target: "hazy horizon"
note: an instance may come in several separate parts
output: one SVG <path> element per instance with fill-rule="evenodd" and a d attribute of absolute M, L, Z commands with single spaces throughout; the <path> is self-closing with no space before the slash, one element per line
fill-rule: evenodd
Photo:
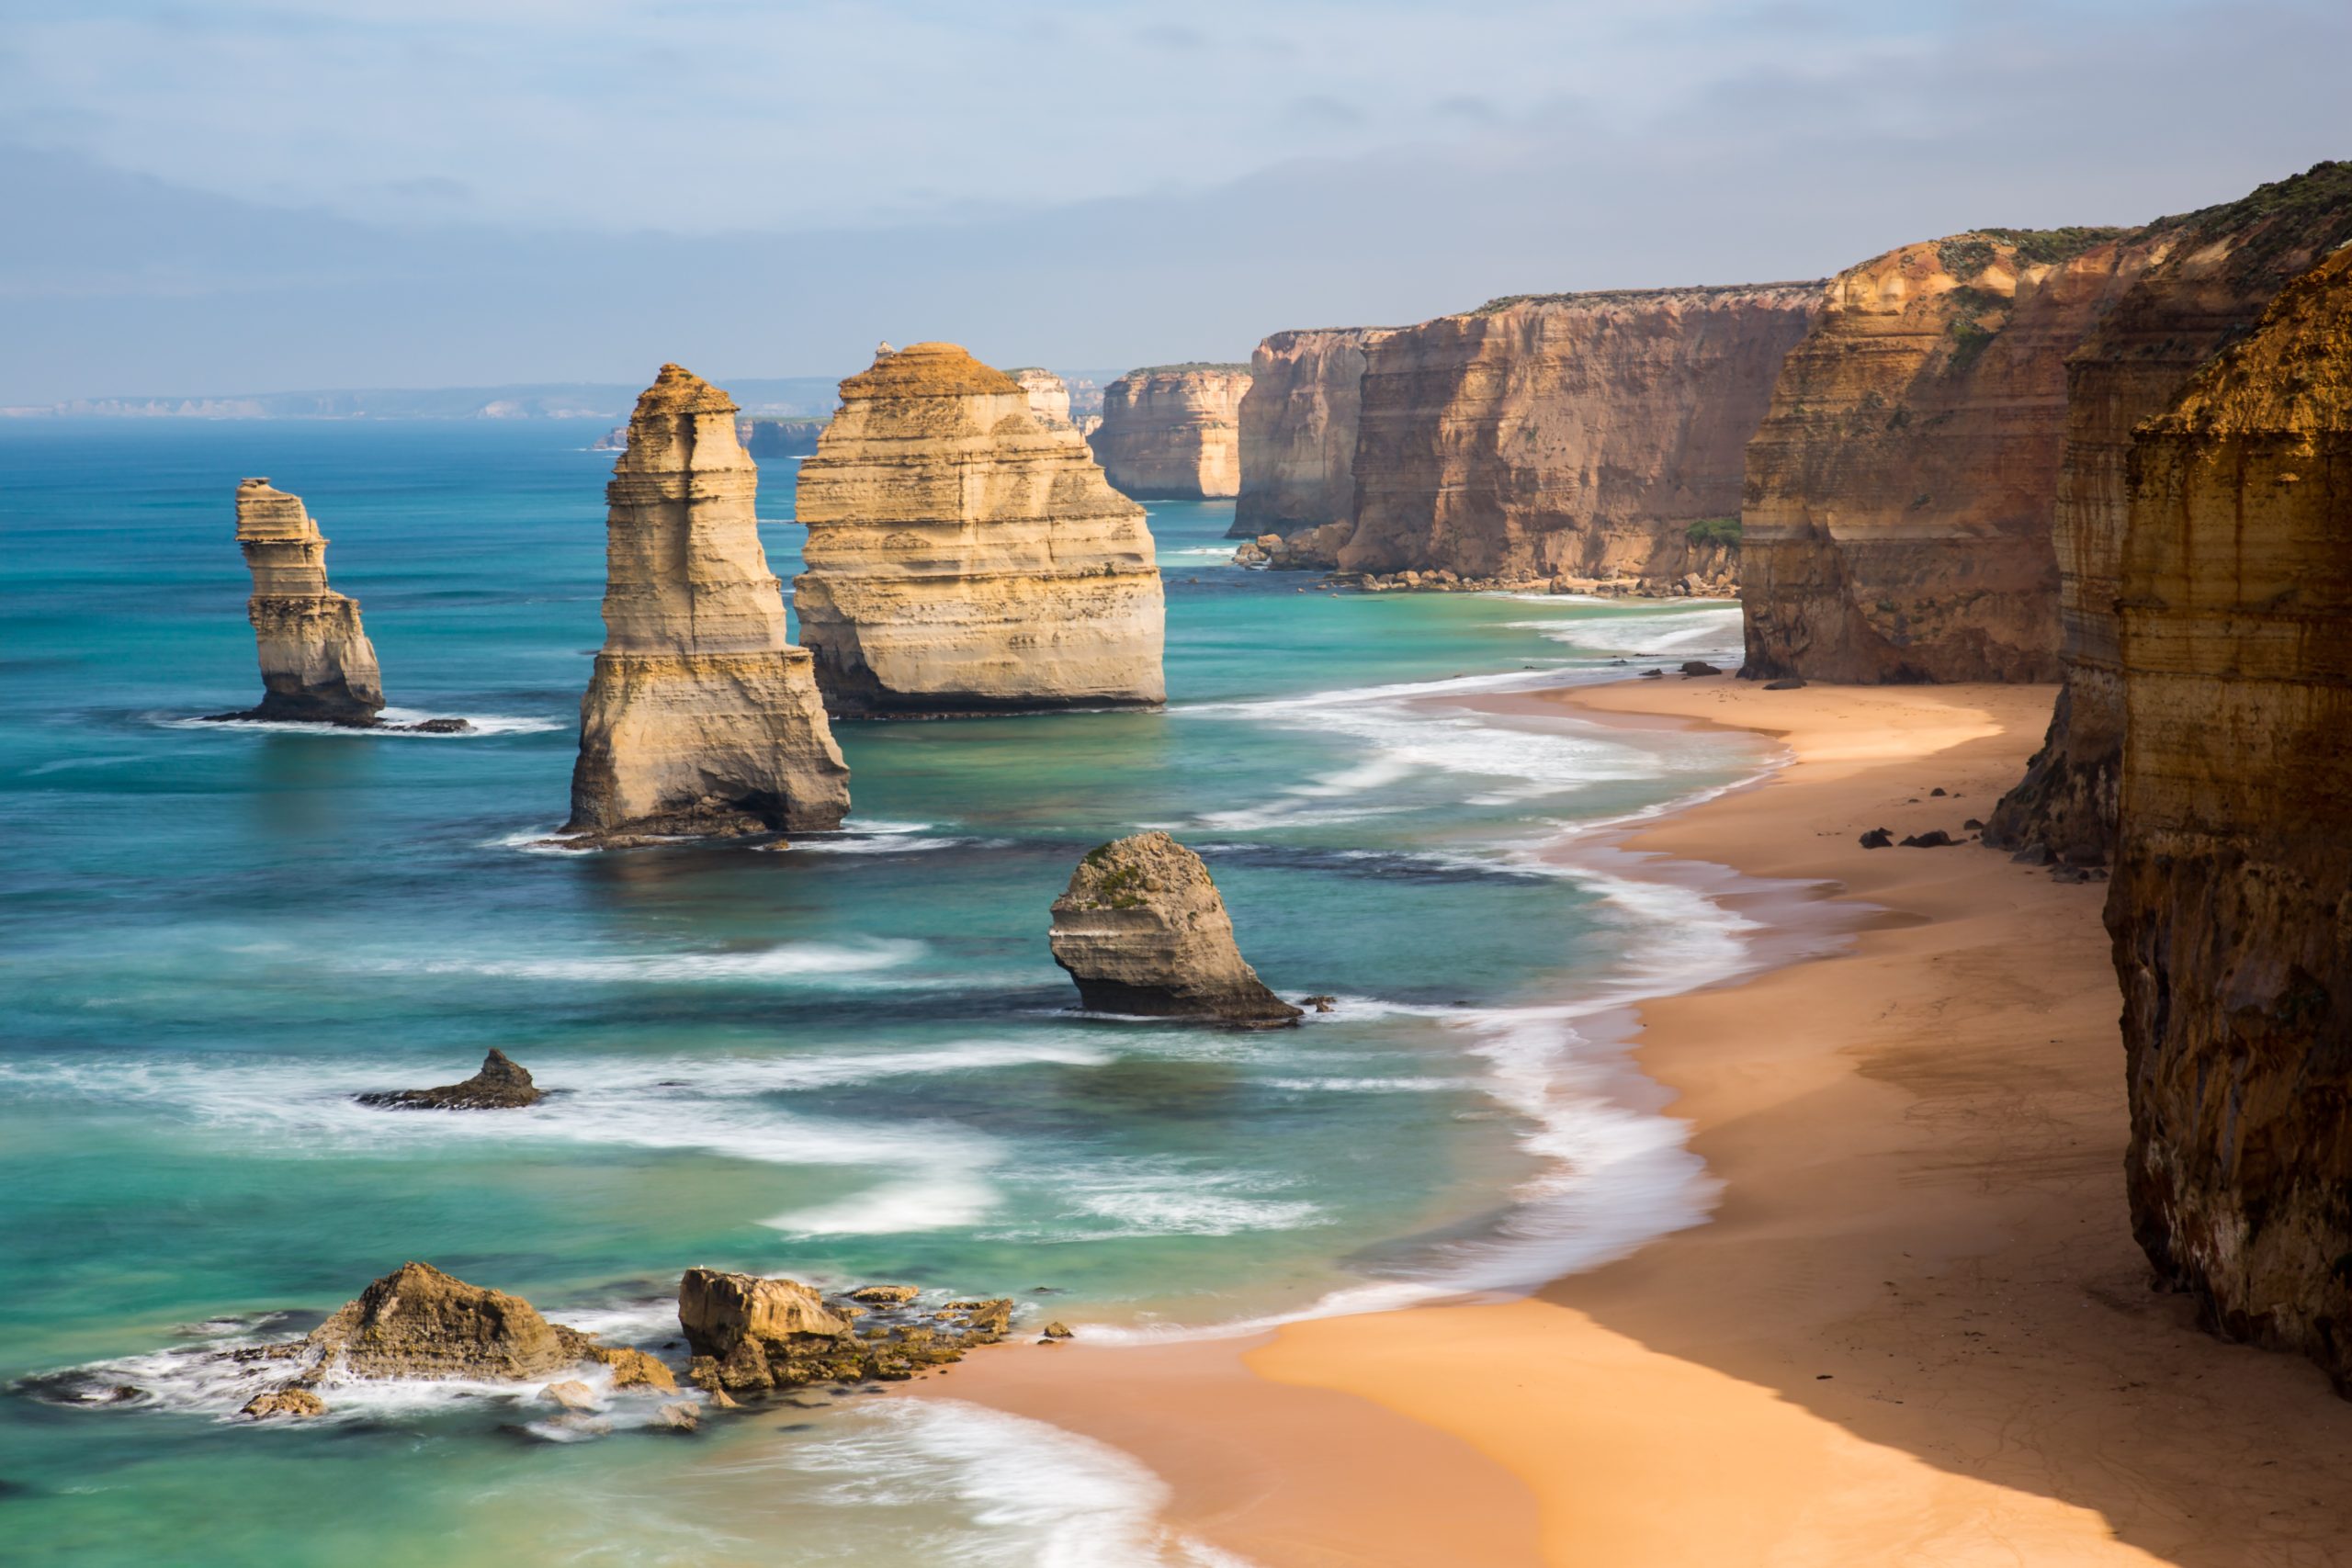
<path fill-rule="evenodd" d="M 2135 222 L 2213 203 L 2352 150 L 2334 73 L 2352 50 L 2352 13 L 2322 4 L 1927 5 L 1893 16 L 1855 4 L 1475 5 L 1436 21 L 1399 5 L 1198 6 L 1177 26 L 1137 6 L 907 11 L 525 1 L 491 15 L 445 0 L 219 4 L 199 16 L 159 0 L 103 0 L 58 16 L 0 0 L 0 195 L 19 218 L 0 243 L 13 353 L 0 366 L 0 405 L 352 389 L 638 384 L 664 359 L 757 378 L 840 376 L 865 365 L 874 342 L 951 338 L 994 364 L 1120 365 L 1238 358 L 1279 329 L 1419 321 L 1505 294 L 1825 276 L 1895 244 L 1976 227 Z"/>

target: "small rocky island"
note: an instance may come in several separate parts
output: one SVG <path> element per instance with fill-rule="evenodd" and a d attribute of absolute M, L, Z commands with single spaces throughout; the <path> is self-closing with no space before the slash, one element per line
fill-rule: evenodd
<path fill-rule="evenodd" d="M 1112 490 L 1073 426 L 1035 415 L 1032 389 L 952 344 L 928 343 L 879 353 L 871 368 L 841 383 L 842 407 L 798 472 L 796 516 L 809 529 L 794 604 L 828 709 L 837 716 L 933 716 L 1060 708 L 1152 705 L 1162 702 L 1163 592 L 1144 509 Z"/>
<path fill-rule="evenodd" d="M 753 517 L 758 468 L 738 438 L 735 405 L 725 392 L 672 363 L 639 398 L 608 490 L 606 637 L 582 706 L 582 733 L 566 833 L 608 843 L 646 836 L 832 829 L 849 810 L 848 770 L 831 734 L 808 650 L 790 643 L 778 580 L 770 572 Z"/>
<path fill-rule="evenodd" d="M 247 611 L 255 634 L 266 691 L 260 705 L 248 712 L 213 716 L 219 718 L 324 723 L 357 728 L 375 728 L 385 703 L 376 652 L 363 629 L 358 602 L 329 589 L 323 561 L 326 540 L 297 495 L 275 489 L 266 477 L 243 479 L 236 492 L 236 535 L 254 582 Z"/>
<path fill-rule="evenodd" d="M 1109 1013 L 1207 1020 L 1251 1029 L 1294 1025 L 1303 1013 L 1267 988 L 1239 953 L 1225 903 L 1200 858 L 1162 831 L 1149 831 L 1102 845 L 1085 856 L 1052 908 L 1051 950 L 1056 962 L 1070 975 L 1087 1009 Z"/>
<path fill-rule="evenodd" d="M 478 1075 L 458 1083 L 418 1089 L 363 1092 L 353 1097 L 361 1104 L 391 1109 L 469 1110 L 522 1108 L 537 1103 L 546 1093 L 535 1086 L 530 1073 L 496 1048 L 490 1049 Z"/>
<path fill-rule="evenodd" d="M 794 1280 L 696 1268 L 686 1270 L 680 1282 L 679 1320 L 693 1355 L 688 1378 L 723 1408 L 742 1396 L 764 1394 L 814 1384 L 902 1380 L 959 1359 L 972 1348 L 1001 1341 L 1010 1330 L 1013 1303 L 1008 1298 L 951 1301 L 933 1310 L 922 1307 L 912 1286 L 869 1286 L 829 1301 L 810 1287 Z"/>

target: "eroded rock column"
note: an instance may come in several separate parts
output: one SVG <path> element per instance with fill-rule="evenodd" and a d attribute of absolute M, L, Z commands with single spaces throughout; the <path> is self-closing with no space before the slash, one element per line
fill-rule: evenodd
<path fill-rule="evenodd" d="M 265 477 L 243 479 L 237 491 L 237 536 L 254 583 L 247 611 L 256 637 L 266 695 L 251 715 L 227 716 L 372 727 L 385 704 L 375 650 L 363 630 L 358 602 L 330 590 L 322 562 L 327 542 L 298 496 L 273 488 Z"/>

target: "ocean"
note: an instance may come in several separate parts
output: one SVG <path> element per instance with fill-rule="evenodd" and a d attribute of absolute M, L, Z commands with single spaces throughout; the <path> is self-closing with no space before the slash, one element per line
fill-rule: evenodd
<path fill-rule="evenodd" d="M 1167 710 L 839 727 L 855 805 L 846 827 L 774 853 L 687 844 L 580 854 L 534 845 L 565 817 L 579 700 L 601 632 L 605 456 L 566 423 L 0 422 L 0 1536 L 9 1561 L 73 1563 L 1229 1563 L 1155 1522 L 1159 1483 L 1133 1461 L 1079 1436 L 945 1399 L 829 1395 L 673 1435 L 617 1397 L 588 1438 L 504 1390 L 424 1385 L 331 1391 L 332 1416 L 263 1427 L 232 1417 L 249 1389 L 194 1351 L 295 1333 L 410 1258 L 526 1297 L 555 1319 L 663 1351 L 679 1269 L 695 1264 L 995 1296 L 1104 1340 L 1223 1332 L 1286 1316 L 1528 1286 L 1703 1217 L 1710 1191 L 1676 1124 L 1621 1095 L 1623 1060 L 1590 1021 L 1632 996 L 1709 980 L 1744 962 L 1743 922 L 1698 895 L 1546 855 L 1561 840 L 1755 776 L 1771 752 L 1749 736 L 1607 728 L 1492 700 L 1692 657 L 1737 661 L 1736 606 L 1488 595 L 1359 595 L 1229 567 L 1229 502 L 1150 505 L 1168 593 Z M 1249 959 L 1281 994 L 1340 998 L 1293 1032 L 1238 1033 L 1084 1017 L 1046 949 L 1048 906 L 1086 849 L 1141 827 L 1165 827 L 1211 864 Z M 475 731 L 447 737 L 199 722 L 260 695 L 231 496 L 249 474 L 300 494 L 328 536 L 331 581 L 361 601 L 396 716 L 466 716 Z M 558 1092 L 531 1111 L 468 1116 L 367 1111 L 351 1094 L 464 1078 L 495 1045 Z M 789 458 L 763 466 L 762 534 L 779 577 L 798 570 Z"/>

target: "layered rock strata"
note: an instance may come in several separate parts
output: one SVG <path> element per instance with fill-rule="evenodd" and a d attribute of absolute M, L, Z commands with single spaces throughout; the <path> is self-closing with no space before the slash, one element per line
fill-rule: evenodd
<path fill-rule="evenodd" d="M 2352 859 L 2343 840 L 2352 813 L 2352 251 L 2343 251 L 2285 289 L 2250 336 L 2193 381 L 2169 412 L 2142 426 L 2128 457 L 2114 673 L 2123 709 L 2119 849 L 2107 911 L 2121 987 L 2132 1132 L 2126 1171 L 2135 1232 L 2162 1279 L 2198 1294 L 2222 1333 L 2307 1354 L 2352 1393 Z"/>
<path fill-rule="evenodd" d="M 2059 629 L 2064 658 L 2064 682 L 2046 744 L 2018 787 L 2004 799 L 1990 820 L 1987 840 L 2013 847 L 2038 844 L 2062 859 L 2092 865 L 2106 860 L 2115 840 L 2124 712 L 2115 613 L 2131 507 L 2126 463 L 2134 426 L 2165 408 L 2197 370 L 2247 331 L 2289 281 L 2352 237 L 2352 163 L 2333 163 L 2260 188 L 2239 201 L 2149 225 L 2150 262 L 2134 286 L 2072 358 L 2068 369 L 2068 424 L 2054 510 L 2054 545 L 2060 577 Z"/>
<path fill-rule="evenodd" d="M 322 559 L 327 542 L 297 495 L 277 490 L 263 477 L 242 481 L 236 493 L 237 537 L 254 582 L 247 613 L 255 633 L 266 693 L 260 705 L 243 717 L 371 727 L 385 705 L 376 653 L 362 627 L 359 604 L 329 589 Z"/>
<path fill-rule="evenodd" d="M 1051 426 L 1072 424 L 1070 389 L 1060 377 L 1041 367 L 1024 366 L 1007 372 L 1021 387 L 1027 397 L 1031 412 L 1040 423 Z"/>
<path fill-rule="evenodd" d="M 1125 495 L 1145 499 L 1209 499 L 1236 496 L 1240 485 L 1238 418 L 1241 401 L 1250 384 L 1250 367 L 1243 365 L 1192 363 L 1133 369 L 1104 389 L 1101 425 L 1087 438 L 1113 486 Z"/>
<path fill-rule="evenodd" d="M 1049 943 L 1053 957 L 1070 975 L 1089 1010 L 1120 1014 L 1195 1018 L 1250 1027 L 1275 1027 L 1296 1022 L 1302 1011 L 1273 995 L 1241 957 L 1222 897 L 1199 857 L 1161 831 L 1150 831 L 1102 844 L 1084 857 L 1053 907 Z"/>
<path fill-rule="evenodd" d="M 545 1093 L 535 1086 L 531 1074 L 496 1048 L 490 1049 L 479 1072 L 473 1077 L 457 1083 L 421 1089 L 363 1092 L 354 1097 L 359 1103 L 390 1109 L 475 1110 L 524 1108 L 537 1102 Z"/>
<path fill-rule="evenodd" d="M 912 1289 L 895 1287 L 857 1292 L 831 1303 L 798 1281 L 697 1268 L 685 1270 L 679 1288 L 679 1320 L 692 1355 L 689 1380 L 724 1402 L 814 1384 L 909 1379 L 927 1370 L 951 1364 L 979 1346 L 1001 1341 L 1010 1330 L 1013 1303 L 1008 1299 L 951 1301 L 934 1309 L 922 1308 Z"/>
<path fill-rule="evenodd" d="M 799 474 L 796 515 L 809 530 L 794 606 L 828 706 L 838 716 L 936 715 L 1160 703 L 1164 598 L 1143 508 L 1113 491 L 1074 428 L 1039 423 L 1020 384 L 950 344 L 921 344 L 877 358 L 872 368 L 842 383 L 842 407 Z"/>
<path fill-rule="evenodd" d="M 1744 445 L 1763 418 L 1781 362 L 1819 310 L 1823 285 L 1815 282 L 1515 298 L 1396 332 L 1368 345 L 1353 461 L 1354 527 L 1332 558 L 1340 570 L 1362 573 L 1449 570 L 1464 577 L 1681 579 L 1689 570 L 1691 525 L 1738 512 Z"/>
<path fill-rule="evenodd" d="M 1392 334 L 1393 328 L 1349 328 L 1283 332 L 1266 338 L 1252 354 L 1250 385 L 1238 406 L 1238 457 L 1240 477 L 1230 538 L 1257 538 L 1268 533 L 1285 536 L 1340 525 L 1351 533 L 1355 512 L 1354 457 L 1358 438 L 1361 389 L 1371 349 Z"/>
<path fill-rule="evenodd" d="M 2050 532 L 2067 423 L 2067 358 L 2152 262 L 2151 243 L 2136 230 L 1983 231 L 1900 247 L 1839 275 L 1818 321 L 1785 363 L 1768 416 L 1748 447 L 1741 522 L 1747 673 L 1846 682 L 2051 681 L 2059 675 L 2058 564 Z"/>
<path fill-rule="evenodd" d="M 673 364 L 639 399 L 608 488 L 606 640 L 582 703 L 581 748 L 573 776 L 571 833 L 596 836 L 833 829 L 848 810 L 847 769 L 830 732 L 809 652 L 790 643 L 778 582 L 769 570 L 753 516 L 758 469 L 737 438 L 734 405 L 725 393 Z"/>

